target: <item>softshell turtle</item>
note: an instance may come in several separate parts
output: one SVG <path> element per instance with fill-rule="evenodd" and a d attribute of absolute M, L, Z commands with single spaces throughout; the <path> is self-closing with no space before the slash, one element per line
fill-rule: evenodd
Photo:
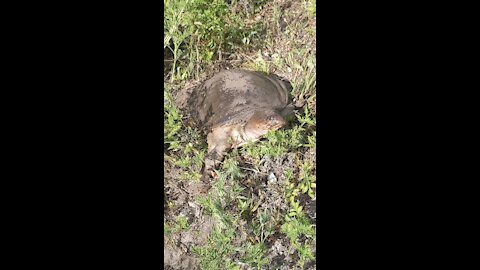
<path fill-rule="evenodd" d="M 291 89 L 290 83 L 273 74 L 268 75 L 258 72 L 239 69 L 225 70 L 218 73 L 194 90 L 189 100 L 190 114 L 192 118 L 207 134 L 208 151 L 205 159 L 202 180 L 207 180 L 213 168 L 221 161 L 225 152 L 230 149 L 241 146 L 249 141 L 256 141 L 269 131 L 278 129 L 286 124 L 284 118 L 295 106 L 289 104 L 289 93 Z"/>

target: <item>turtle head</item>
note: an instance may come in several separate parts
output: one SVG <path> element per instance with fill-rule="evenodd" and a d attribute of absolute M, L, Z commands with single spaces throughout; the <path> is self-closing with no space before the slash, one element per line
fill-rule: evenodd
<path fill-rule="evenodd" d="M 259 110 L 254 113 L 253 116 L 249 119 L 244 128 L 245 133 L 249 139 L 256 139 L 264 135 L 268 132 L 272 130 L 276 130 L 282 127 L 286 123 L 284 119 L 278 112 L 270 110 Z"/>

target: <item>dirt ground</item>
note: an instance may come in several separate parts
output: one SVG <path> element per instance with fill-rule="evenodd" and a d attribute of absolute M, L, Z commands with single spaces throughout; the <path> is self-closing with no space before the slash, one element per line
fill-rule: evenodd
<path fill-rule="evenodd" d="M 181 230 L 173 230 L 166 235 L 164 241 L 164 269 L 201 269 L 198 256 L 192 252 L 194 247 L 207 245 L 209 236 L 215 230 L 216 218 L 205 212 L 198 201 L 198 197 L 205 197 L 206 191 L 217 192 L 214 188 L 210 189 L 200 182 L 194 181 L 179 181 L 183 168 L 165 164 L 164 173 L 164 222 L 177 222 L 179 217 L 186 219 L 188 227 Z M 284 57 L 294 50 L 301 50 L 301 53 L 293 54 L 296 58 L 284 65 L 271 64 L 270 69 L 276 74 L 286 78 L 293 82 L 301 83 L 303 74 L 290 63 L 304 64 L 307 58 L 316 54 L 316 36 L 308 31 L 315 28 L 315 19 L 306 15 L 304 1 L 273 0 L 265 4 L 253 20 L 264 20 L 270 36 L 272 41 L 266 43 L 261 51 L 263 61 L 274 63 L 275 57 Z M 222 184 L 222 190 L 236 189 L 235 184 L 242 187 L 241 196 L 252 199 L 259 211 L 272 216 L 271 225 L 278 227 L 280 223 L 272 221 L 282 219 L 282 215 L 289 211 L 290 205 L 285 199 L 286 169 L 291 168 L 294 174 L 299 172 L 298 162 L 309 162 L 315 165 L 316 157 L 315 148 L 303 148 L 277 157 L 266 156 L 259 162 L 243 156 L 241 150 L 236 150 L 229 156 L 236 161 L 241 171 L 241 175 L 235 183 L 226 179 Z M 178 107 L 182 108 L 192 89 L 221 69 L 236 67 L 250 69 L 252 64 L 258 57 L 258 50 L 253 50 L 226 54 L 198 77 L 186 81 L 181 85 L 172 85 L 172 94 Z M 269 236 L 265 242 L 267 250 L 268 265 L 260 269 L 316 269 L 316 264 L 314 260 L 307 261 L 301 268 L 296 264 L 299 258 L 297 252 L 292 248 L 288 238 L 277 228 L 274 234 Z M 250 213 L 243 215 L 236 225 L 237 230 L 232 244 L 258 241 L 248 224 L 254 216 Z M 316 210 L 315 201 L 305 194 L 300 194 L 298 198 L 311 224 L 316 224 Z M 310 93 L 301 97 L 294 93 L 293 97 L 306 100 L 314 116 L 315 114 L 316 97 L 309 99 Z M 242 263 L 238 258 L 245 254 L 239 252 L 237 258 L 230 258 L 241 269 L 257 269 Z M 194 147 L 206 148 L 206 141 L 204 135 L 194 143 Z M 294 118 L 285 128 L 289 128 L 299 124 Z M 278 21 L 271 21 L 274 12 L 280 12 Z M 310 243 L 309 239 L 299 238 L 301 243 Z M 201 163 L 190 169 L 200 171 Z M 226 211 L 228 211 L 231 204 L 225 201 Z M 311 127 L 304 132 L 313 132 Z M 315 250 L 315 242 L 311 243 Z M 167 53 L 164 58 L 169 59 Z"/>

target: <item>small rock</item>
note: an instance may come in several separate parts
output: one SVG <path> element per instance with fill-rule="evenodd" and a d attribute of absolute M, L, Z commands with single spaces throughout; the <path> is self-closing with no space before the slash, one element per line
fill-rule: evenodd
<path fill-rule="evenodd" d="M 271 183 L 276 183 L 277 179 L 274 173 L 272 172 L 271 172 L 268 177 L 268 181 L 269 185 Z"/>

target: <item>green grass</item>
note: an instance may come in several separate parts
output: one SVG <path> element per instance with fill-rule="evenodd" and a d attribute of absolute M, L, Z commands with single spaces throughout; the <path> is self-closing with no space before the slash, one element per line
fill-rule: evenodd
<path fill-rule="evenodd" d="M 167 223 L 169 222 L 164 222 L 164 235 L 167 236 L 173 233 L 177 233 L 181 231 L 185 231 L 188 230 L 189 227 L 188 220 L 186 217 L 182 216 L 177 216 L 175 220 L 175 222 Z"/>
<path fill-rule="evenodd" d="M 297 264 L 298 266 L 303 267 L 306 261 L 315 259 L 314 254 L 312 250 L 311 245 L 315 240 L 316 234 L 314 225 L 310 224 L 309 220 L 301 213 L 301 209 L 295 213 L 294 217 L 288 217 L 291 215 L 287 215 L 285 223 L 281 227 L 281 231 L 286 234 L 290 241 L 291 247 L 296 250 L 299 257 Z M 300 243 L 301 236 L 305 237 L 304 244 Z"/>
<path fill-rule="evenodd" d="M 207 195 L 196 199 L 202 208 L 203 214 L 213 217 L 215 221 L 214 229 L 204 245 L 194 246 L 191 251 L 199 260 L 201 269 L 241 269 L 240 265 L 249 269 L 262 269 L 270 265 L 268 244 L 280 237 L 287 239 L 288 249 L 294 252 L 297 267 L 303 268 L 308 261 L 315 260 L 316 225 L 307 214 L 305 205 L 316 199 L 316 170 L 315 157 L 316 137 L 316 67 L 315 48 L 311 45 L 315 38 L 314 18 L 316 13 L 315 1 L 310 0 L 296 1 L 282 14 L 281 1 L 275 2 L 266 0 L 248 1 L 254 4 L 252 10 L 246 10 L 235 0 L 229 5 L 223 0 L 164 0 L 165 8 L 164 48 L 171 54 L 165 73 L 164 113 L 165 171 L 169 172 L 165 181 L 198 181 L 207 146 L 205 135 L 198 130 L 185 124 L 187 119 L 176 106 L 173 99 L 176 92 L 188 83 L 193 84 L 205 79 L 203 73 L 230 54 L 235 54 L 242 57 L 243 63 L 231 62 L 237 67 L 277 74 L 287 77 L 293 86 L 291 96 L 297 100 L 305 100 L 305 107 L 288 117 L 288 126 L 269 133 L 261 140 L 230 151 L 216 171 L 218 178 Z M 293 161 L 284 166 L 280 165 L 281 173 L 275 176 L 283 179 L 278 191 L 283 207 L 269 204 L 271 198 L 264 194 L 265 190 L 273 191 L 272 187 L 259 187 L 260 183 L 265 183 L 270 171 L 262 171 L 265 160 L 280 164 L 290 154 Z M 191 227 L 184 216 L 179 215 L 173 220 L 165 223 L 164 234 L 168 235 L 187 230 Z M 282 32 L 279 27 L 278 20 L 282 15 L 289 23 Z M 239 241 L 242 231 L 245 239 Z M 261 191 L 251 192 L 256 187 Z M 310 23 L 306 28 L 305 19 Z M 248 165 L 239 165 L 244 161 Z M 261 20 L 254 19 L 261 15 Z"/>
<path fill-rule="evenodd" d="M 259 269 L 263 266 L 268 265 L 268 261 L 265 257 L 266 254 L 265 239 L 273 233 L 273 225 L 268 222 L 269 217 L 265 214 L 254 216 L 255 221 L 249 225 L 253 233 L 253 240 L 233 244 L 240 226 L 242 226 L 240 220 L 245 212 L 251 215 L 251 207 L 253 204 L 251 200 L 242 196 L 241 193 L 243 190 L 235 180 L 238 175 L 236 169 L 232 171 L 219 172 L 219 179 L 214 185 L 209 195 L 205 198 L 199 198 L 198 202 L 204 207 L 204 211 L 216 219 L 216 226 L 213 232 L 209 237 L 207 245 L 194 247 L 193 252 L 200 258 L 201 264 L 201 269 L 240 269 L 238 265 L 231 260 L 232 257 L 239 257 L 239 262 Z M 226 210 L 232 205 L 236 206 L 232 210 Z M 230 166 L 236 166 L 232 162 Z M 258 243 L 255 239 L 259 239 Z"/>
<path fill-rule="evenodd" d="M 242 12 L 236 1 L 232 1 L 232 5 L 227 5 L 224 0 L 164 0 L 164 23 L 164 49 L 168 49 L 173 55 L 173 60 L 171 58 L 170 81 L 183 80 L 192 75 L 198 78 L 198 73 L 202 71 L 206 65 L 211 64 L 214 58 L 220 58 L 222 53 L 230 52 L 240 47 L 251 46 L 251 40 L 256 38 L 261 30 L 261 24 L 248 24 L 243 22 L 249 15 Z"/>

